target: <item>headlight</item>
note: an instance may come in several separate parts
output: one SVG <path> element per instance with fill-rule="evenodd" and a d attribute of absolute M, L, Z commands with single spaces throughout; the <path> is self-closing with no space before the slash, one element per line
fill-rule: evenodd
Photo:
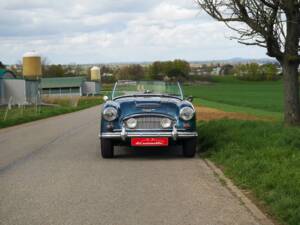
<path fill-rule="evenodd" d="M 171 127 L 172 123 L 172 121 L 168 118 L 164 118 L 161 120 L 161 124 L 162 128 L 167 128 Z"/>
<path fill-rule="evenodd" d="M 195 112 L 194 111 L 191 107 L 185 107 L 181 109 L 180 112 L 180 118 L 186 121 L 191 120 L 193 117 Z"/>
<path fill-rule="evenodd" d="M 137 124 L 137 120 L 135 118 L 131 118 L 127 120 L 126 123 L 127 127 L 131 129 L 132 129 L 136 128 Z"/>
<path fill-rule="evenodd" d="M 109 108 L 104 109 L 103 114 L 103 118 L 108 121 L 112 121 L 116 119 L 117 117 L 118 112 L 117 111 L 116 109 L 112 107 L 107 107 Z"/>

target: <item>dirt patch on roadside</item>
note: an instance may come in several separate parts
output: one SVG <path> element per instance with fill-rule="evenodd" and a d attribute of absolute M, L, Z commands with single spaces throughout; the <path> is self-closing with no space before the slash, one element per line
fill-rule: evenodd
<path fill-rule="evenodd" d="M 227 112 L 216 109 L 201 106 L 197 106 L 195 107 L 197 114 L 197 120 L 208 121 L 212 120 L 227 119 L 246 120 L 261 120 L 263 119 L 252 115 L 234 112 Z"/>

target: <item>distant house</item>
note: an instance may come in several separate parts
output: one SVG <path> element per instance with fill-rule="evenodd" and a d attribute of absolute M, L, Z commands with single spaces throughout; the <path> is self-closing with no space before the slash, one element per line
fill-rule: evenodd
<path fill-rule="evenodd" d="M 2 68 L 0 68 L 0 79 L 12 78 L 16 78 L 16 76 L 12 71 Z"/>
<path fill-rule="evenodd" d="M 221 72 L 221 70 L 222 68 L 218 66 L 218 67 L 213 68 L 211 74 L 211 75 L 216 76 L 220 76 Z"/>
<path fill-rule="evenodd" d="M 91 95 L 98 94 L 100 90 L 100 84 L 97 82 L 90 81 L 86 81 L 86 77 L 55 77 L 51 78 L 41 78 L 41 84 L 40 88 L 41 90 L 41 94 L 44 96 L 76 96 Z"/>
<path fill-rule="evenodd" d="M 188 74 L 191 76 L 203 76 L 210 75 L 210 72 L 207 67 L 202 67 L 201 65 L 199 66 L 191 66 L 191 72 Z"/>

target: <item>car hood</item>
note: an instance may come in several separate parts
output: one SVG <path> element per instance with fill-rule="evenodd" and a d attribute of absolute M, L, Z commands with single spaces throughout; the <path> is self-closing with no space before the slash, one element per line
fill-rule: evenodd
<path fill-rule="evenodd" d="M 179 114 L 180 109 L 185 106 L 193 106 L 189 102 L 181 100 L 176 98 L 162 97 L 158 97 L 131 97 L 121 98 L 114 100 L 119 109 L 120 113 L 120 119 L 127 117 L 134 114 L 163 114 L 169 116 L 173 118 L 177 118 Z"/>

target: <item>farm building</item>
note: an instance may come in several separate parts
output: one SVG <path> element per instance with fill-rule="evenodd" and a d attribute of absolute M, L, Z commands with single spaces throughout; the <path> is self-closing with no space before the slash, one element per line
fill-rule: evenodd
<path fill-rule="evenodd" d="M 10 103 L 12 105 L 22 105 L 35 104 L 40 102 L 39 93 L 38 95 L 39 82 L 35 80 L 28 80 L 12 78 L 0 78 L 0 105 L 6 105 Z"/>
<path fill-rule="evenodd" d="M 100 93 L 100 86 L 99 82 L 91 81 L 85 81 L 82 88 L 83 92 L 83 95 L 95 95 Z"/>
<path fill-rule="evenodd" d="M 41 94 L 45 96 L 76 96 L 91 95 L 98 94 L 100 90 L 100 86 L 98 82 L 91 82 L 93 81 L 88 82 L 85 77 L 56 77 L 52 78 L 41 78 Z"/>
<path fill-rule="evenodd" d="M 11 71 L 6 69 L 4 65 L 0 62 L 0 105 L 6 105 L 8 104 L 15 105 L 34 104 L 38 102 L 39 102 L 38 91 L 39 82 L 35 80 L 31 80 L 17 79 L 15 74 Z"/>

